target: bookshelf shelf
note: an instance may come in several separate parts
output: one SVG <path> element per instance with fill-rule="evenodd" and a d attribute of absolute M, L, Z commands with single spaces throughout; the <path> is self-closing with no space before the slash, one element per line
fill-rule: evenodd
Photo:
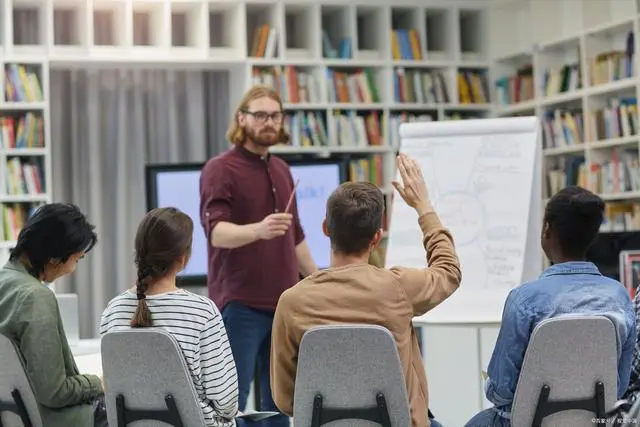
<path fill-rule="evenodd" d="M 607 203 L 607 220 L 602 227 L 603 231 L 638 231 L 640 204 L 640 150 L 640 119 L 636 102 L 640 85 L 637 54 L 640 13 L 640 2 L 633 0 L 559 0 L 554 8 L 542 7 L 541 2 L 529 1 L 496 4 L 491 9 L 492 30 L 490 35 L 493 61 L 493 91 L 497 106 L 495 113 L 500 116 L 535 114 L 541 119 L 543 139 L 543 176 L 544 200 L 566 185 L 578 184 L 600 194 Z M 506 26 L 514 37 L 500 39 L 499 32 L 503 34 Z"/>
<path fill-rule="evenodd" d="M 51 158 L 49 144 L 49 114 L 47 105 L 48 95 L 48 65 L 45 59 L 41 62 L 34 60 L 26 61 L 3 56 L 0 65 L 4 71 L 2 79 L 3 90 L 0 99 L 0 263 L 5 260 L 28 213 L 36 206 L 51 201 L 50 187 L 51 177 Z M 30 14 L 25 12 L 23 19 L 29 19 Z"/>
<path fill-rule="evenodd" d="M 338 154 L 352 160 L 351 178 L 373 179 L 389 196 L 391 179 L 395 176 L 395 159 L 398 143 L 398 126 L 405 121 L 458 119 L 492 116 L 493 106 L 486 90 L 491 66 L 485 44 L 488 31 L 488 2 L 473 0 L 407 0 L 399 4 L 390 0 L 355 2 L 344 0 L 140 0 L 114 1 L 54 0 L 47 2 L 13 0 L 2 3 L 0 42 L 0 65 L 20 64 L 37 75 L 42 84 L 42 98 L 16 100 L 0 95 L 0 117 L 9 116 L 15 119 L 31 114 L 43 121 L 43 145 L 24 148 L 0 147 L 0 172 L 5 173 L 10 162 L 30 165 L 40 161 L 46 190 L 41 193 L 12 196 L 0 188 L 0 202 L 3 207 L 18 204 L 31 207 L 33 203 L 50 200 L 50 159 L 47 92 L 49 67 L 64 68 L 103 63 L 128 65 L 214 68 L 231 71 L 231 109 L 250 85 L 261 83 L 276 86 L 285 101 L 286 124 L 292 136 L 290 146 L 274 148 L 274 152 L 322 157 Z M 37 33 L 22 29 L 36 27 Z"/>

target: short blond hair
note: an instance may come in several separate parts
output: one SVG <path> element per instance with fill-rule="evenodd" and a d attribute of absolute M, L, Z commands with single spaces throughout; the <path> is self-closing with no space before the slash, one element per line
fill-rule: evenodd
<path fill-rule="evenodd" d="M 246 137 L 244 128 L 240 126 L 238 118 L 239 114 L 245 111 L 253 100 L 264 98 L 268 98 L 276 101 L 279 105 L 282 111 L 283 105 L 281 98 L 278 93 L 273 87 L 265 85 L 255 85 L 245 93 L 231 119 L 226 135 L 227 140 L 234 145 L 243 145 Z M 278 142 L 286 144 L 290 141 L 290 135 L 285 131 L 284 122 L 281 127 Z"/>

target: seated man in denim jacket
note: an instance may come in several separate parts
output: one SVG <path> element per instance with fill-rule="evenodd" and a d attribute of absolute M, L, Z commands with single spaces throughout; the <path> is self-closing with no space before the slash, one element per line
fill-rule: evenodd
<path fill-rule="evenodd" d="M 618 397 L 622 397 L 628 387 L 635 339 L 635 315 L 630 296 L 621 283 L 602 275 L 594 264 L 586 261 L 586 252 L 598 232 L 604 217 L 604 203 L 597 195 L 576 186 L 563 189 L 551 198 L 546 207 L 541 238 L 542 248 L 552 265 L 536 280 L 512 289 L 505 303 L 500 331 L 488 369 L 488 378 L 485 388 L 486 396 L 495 406 L 479 413 L 467 423 L 465 427 L 509 427 L 511 407 L 530 335 L 536 325 L 543 320 L 567 314 L 584 315 L 605 315 L 613 320 L 618 337 Z"/>

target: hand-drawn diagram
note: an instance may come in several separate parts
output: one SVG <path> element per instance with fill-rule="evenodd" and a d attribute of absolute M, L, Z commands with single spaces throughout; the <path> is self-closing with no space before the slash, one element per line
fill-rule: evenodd
<path fill-rule="evenodd" d="M 455 231 L 456 244 L 463 246 L 469 245 L 475 242 L 480 237 L 484 229 L 485 217 L 485 210 L 482 201 L 474 194 L 467 192 L 455 192 L 451 193 L 446 193 L 435 201 L 434 206 L 439 216 L 446 219 L 446 226 Z"/>
<path fill-rule="evenodd" d="M 421 166 L 433 205 L 442 222 L 452 233 L 463 272 L 463 283 L 475 289 L 509 289 L 521 283 L 523 269 L 533 174 L 535 147 L 521 135 L 505 134 L 497 136 L 475 136 L 413 139 L 403 141 L 402 152 L 416 159 Z M 412 261 L 412 267 L 419 262 L 415 240 L 406 238 L 412 230 L 415 236 L 420 234 L 409 209 L 401 201 L 394 204 L 391 222 L 388 256 L 399 264 L 402 259 Z"/>

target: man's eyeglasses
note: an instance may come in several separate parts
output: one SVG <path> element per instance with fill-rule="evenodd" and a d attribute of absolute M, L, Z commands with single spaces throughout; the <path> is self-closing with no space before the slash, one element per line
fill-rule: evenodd
<path fill-rule="evenodd" d="M 269 118 L 275 123 L 278 124 L 282 122 L 284 116 L 283 112 L 279 112 L 269 113 L 262 111 L 244 111 L 244 113 L 253 116 L 255 120 L 261 123 L 266 123 Z"/>

